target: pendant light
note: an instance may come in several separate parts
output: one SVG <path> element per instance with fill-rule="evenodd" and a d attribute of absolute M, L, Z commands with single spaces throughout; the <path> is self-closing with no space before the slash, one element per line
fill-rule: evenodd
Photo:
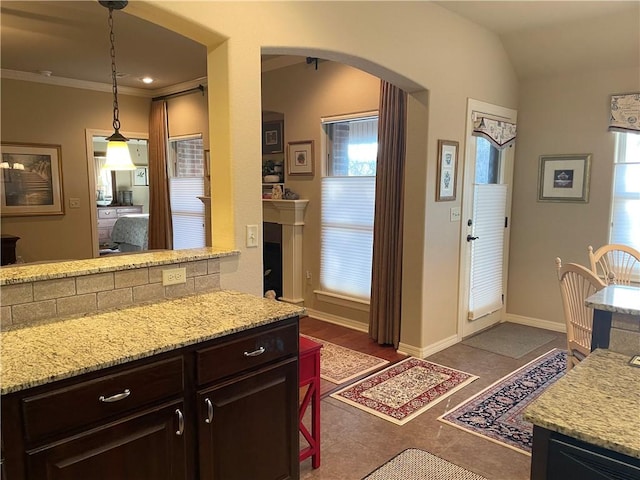
<path fill-rule="evenodd" d="M 108 139 L 106 161 L 103 168 L 109 170 L 135 170 L 136 166 L 132 162 L 127 143 L 128 139 L 123 136 L 119 131 L 120 127 L 117 91 L 117 73 L 115 59 L 115 51 L 113 25 L 113 10 L 122 10 L 128 3 L 128 1 L 104 1 L 100 0 L 99 3 L 103 6 L 109 9 L 110 49 L 112 77 L 113 101 L 113 124 L 114 132 Z"/>

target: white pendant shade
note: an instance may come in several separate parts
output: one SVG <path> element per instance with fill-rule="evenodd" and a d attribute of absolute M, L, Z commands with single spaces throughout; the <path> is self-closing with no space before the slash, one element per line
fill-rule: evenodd
<path fill-rule="evenodd" d="M 126 141 L 110 140 L 107 145 L 106 161 L 103 167 L 108 170 L 135 170 L 136 166 L 132 162 L 128 146 Z"/>

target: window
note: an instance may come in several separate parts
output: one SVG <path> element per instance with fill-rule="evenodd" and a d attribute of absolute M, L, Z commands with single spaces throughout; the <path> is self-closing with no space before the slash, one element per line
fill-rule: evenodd
<path fill-rule="evenodd" d="M 320 285 L 323 293 L 367 304 L 370 299 L 375 198 L 375 184 L 378 120 L 377 113 L 323 119 L 322 125 L 325 136 L 325 150 L 326 154 L 325 173 L 322 179 L 321 250 Z"/>
<path fill-rule="evenodd" d="M 206 243 L 205 230 L 204 205 L 197 196 L 204 196 L 204 155 L 203 144 L 201 135 L 170 138 L 168 151 L 170 182 L 169 186 L 173 229 L 173 246 L 174 250 L 204 247 Z"/>
<path fill-rule="evenodd" d="M 617 139 L 617 145 L 614 166 L 614 180 L 610 230 L 609 239 L 610 243 L 626 244 L 640 251 L 640 134 L 622 133 L 616 133 Z"/>

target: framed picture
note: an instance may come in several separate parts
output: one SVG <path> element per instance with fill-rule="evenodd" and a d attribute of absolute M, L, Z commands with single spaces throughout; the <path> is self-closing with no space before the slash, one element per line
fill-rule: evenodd
<path fill-rule="evenodd" d="M 288 171 L 288 175 L 314 175 L 314 163 L 313 140 L 304 140 L 306 141 L 292 142 L 288 143 L 287 161 Z"/>
<path fill-rule="evenodd" d="M 456 199 L 456 180 L 457 176 L 458 152 L 459 143 L 456 141 L 442 140 L 438 140 L 438 155 L 437 174 L 436 197 L 436 201 L 452 201 Z"/>
<path fill-rule="evenodd" d="M 262 154 L 280 153 L 283 152 L 283 121 L 272 121 L 270 122 L 263 122 L 262 127 Z"/>
<path fill-rule="evenodd" d="M 538 194 L 538 201 L 557 202 L 588 202 L 591 154 L 568 154 L 566 155 L 546 155 L 540 156 L 539 163 Z"/>
<path fill-rule="evenodd" d="M 148 167 L 137 167 L 133 173 L 134 175 L 134 183 L 133 181 L 134 186 L 149 186 L 148 175 Z"/>
<path fill-rule="evenodd" d="M 61 151 L 61 145 L 2 143 L 0 168 L 2 172 L 2 182 L 0 182 L 0 212 L 2 216 L 63 215 L 64 207 L 62 184 Z"/>

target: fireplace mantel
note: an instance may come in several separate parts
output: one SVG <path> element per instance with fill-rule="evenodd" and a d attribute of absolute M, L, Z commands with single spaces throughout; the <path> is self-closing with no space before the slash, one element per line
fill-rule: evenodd
<path fill-rule="evenodd" d="M 279 300 L 298 305 L 303 305 L 304 301 L 303 294 L 302 249 L 304 214 L 309 200 L 281 200 L 263 199 L 263 222 L 276 223 L 282 225 L 282 296 Z"/>

